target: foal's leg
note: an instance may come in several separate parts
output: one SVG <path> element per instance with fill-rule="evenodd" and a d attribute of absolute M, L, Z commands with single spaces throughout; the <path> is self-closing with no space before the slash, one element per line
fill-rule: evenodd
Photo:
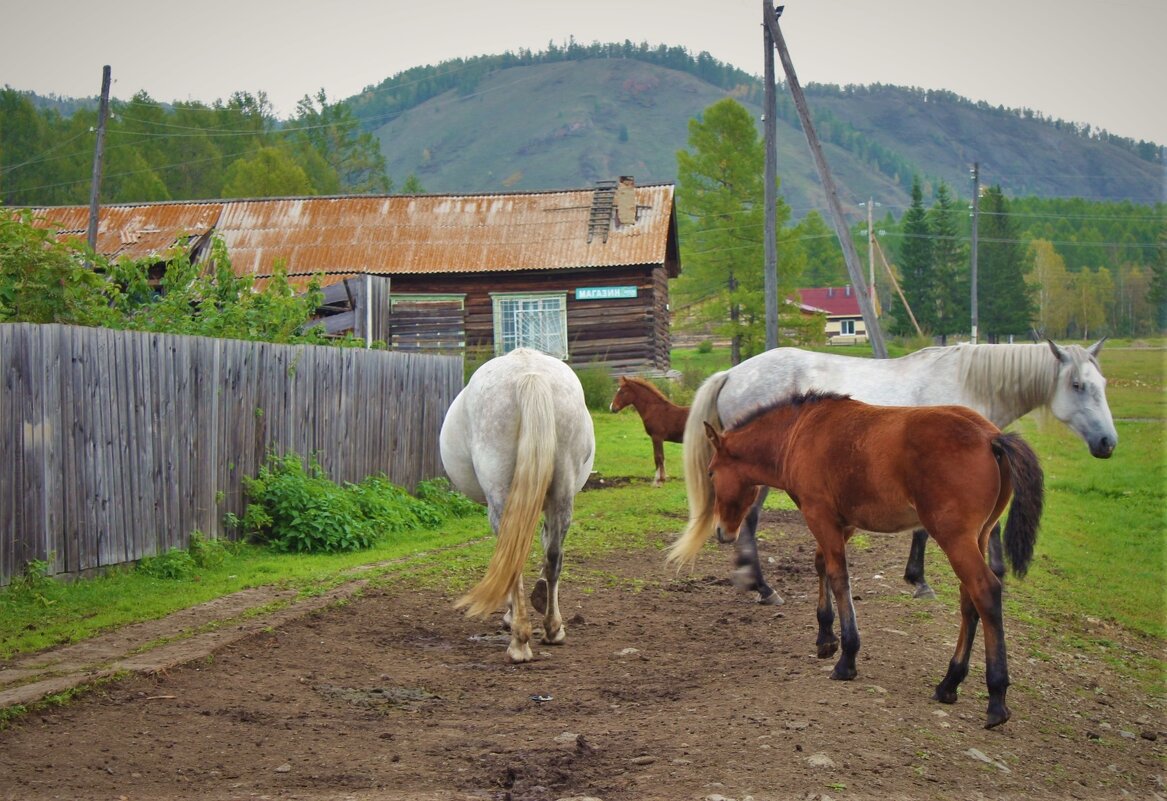
<path fill-rule="evenodd" d="M 515 663 L 529 662 L 532 658 L 532 652 L 529 645 L 531 630 L 523 594 L 523 584 L 521 574 L 510 592 L 510 613 L 512 617 L 510 624 L 511 638 L 507 650 L 507 657 L 510 662 Z"/>
<path fill-rule="evenodd" d="M 904 580 L 916 587 L 913 597 L 920 599 L 933 599 L 937 596 L 924 578 L 924 562 L 926 545 L 928 537 L 927 531 L 921 528 L 913 531 L 910 551 L 904 575 Z"/>
<path fill-rule="evenodd" d="M 958 697 L 957 688 L 967 675 L 971 653 L 974 642 L 979 619 L 979 615 L 967 589 L 962 582 L 960 591 L 961 625 L 954 654 L 950 661 L 946 675 L 936 688 L 933 696 L 934 700 L 949 704 L 955 703 Z"/>
<path fill-rule="evenodd" d="M 1004 697 L 1009 683 L 1001 606 L 1001 582 L 985 562 L 983 547 L 975 546 L 970 539 L 962 539 L 945 549 L 954 570 L 961 582 L 961 603 L 962 621 L 957 646 L 944 679 L 937 686 L 934 698 L 945 703 L 954 703 L 957 697 L 957 688 L 967 675 L 970 657 L 978 619 L 984 622 L 986 660 L 986 681 L 989 695 L 986 728 L 992 728 L 1007 721 L 1011 714 Z"/>
<path fill-rule="evenodd" d="M 913 535 L 910 552 L 904 575 L 905 581 L 916 586 L 913 597 L 919 599 L 933 599 L 937 596 L 924 577 L 924 558 L 928 533 L 923 529 L 915 529 Z M 994 525 L 988 542 L 988 554 L 989 564 L 994 574 L 1003 581 L 1006 571 L 1003 555 L 999 523 Z"/>
<path fill-rule="evenodd" d="M 783 599 L 767 584 L 762 573 L 757 547 L 756 531 L 761 510 L 770 488 L 763 486 L 755 503 L 744 520 L 739 532 L 735 547 L 735 569 L 731 577 L 736 587 L 744 591 L 755 590 L 759 592 L 758 603 L 766 605 L 779 605 L 784 603 Z"/>
<path fill-rule="evenodd" d="M 558 511 L 545 511 L 545 519 L 541 539 L 544 555 L 544 562 L 540 577 L 537 581 L 530 598 L 535 610 L 544 615 L 543 630 L 543 643 L 551 645 L 563 644 L 566 636 L 559 607 L 558 594 L 558 585 L 562 567 L 562 548 L 566 533 L 572 518 L 572 501 L 560 505 Z"/>
<path fill-rule="evenodd" d="M 652 438 L 653 448 L 656 471 L 654 481 L 654 486 L 659 486 L 664 483 L 665 477 L 663 439 L 656 437 Z"/>
<path fill-rule="evenodd" d="M 816 552 L 816 569 L 819 553 L 823 558 L 823 570 L 833 592 L 838 609 L 842 651 L 830 677 L 835 680 L 850 680 L 856 676 L 855 658 L 860 646 L 860 639 L 854 610 L 844 543 L 849 535 L 839 528 L 829 510 L 821 514 L 807 514 L 804 508 L 804 517 L 818 544 Z M 822 622 L 820 617 L 820 638 L 822 634 Z"/>
<path fill-rule="evenodd" d="M 838 648 L 839 642 L 833 631 L 833 625 L 835 616 L 830 586 L 826 571 L 825 557 L 821 548 L 816 546 L 815 561 L 815 566 L 819 579 L 819 592 L 817 608 L 817 618 L 819 627 L 818 636 L 816 641 L 818 658 L 825 659 L 835 654 Z"/>
<path fill-rule="evenodd" d="M 988 550 L 989 566 L 998 579 L 1003 581 L 1006 571 L 1002 548 L 1000 523 L 998 522 L 993 528 L 989 537 Z"/>

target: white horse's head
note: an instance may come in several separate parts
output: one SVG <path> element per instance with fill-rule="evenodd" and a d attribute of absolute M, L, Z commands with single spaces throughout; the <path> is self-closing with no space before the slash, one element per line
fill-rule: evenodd
<path fill-rule="evenodd" d="M 1097 358 L 1105 338 L 1087 348 L 1074 345 L 1060 347 L 1052 341 L 1047 341 L 1059 363 L 1054 392 L 1049 405 L 1054 416 L 1075 431 L 1087 444 L 1092 455 L 1098 458 L 1110 458 L 1117 444 L 1118 437 L 1105 394 L 1106 380 L 1101 372 Z"/>

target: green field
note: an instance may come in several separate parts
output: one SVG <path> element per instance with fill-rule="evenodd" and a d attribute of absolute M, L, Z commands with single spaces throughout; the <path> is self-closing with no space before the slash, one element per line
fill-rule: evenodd
<path fill-rule="evenodd" d="M 1034 562 L 1025 581 L 1010 582 L 1006 616 L 1037 622 L 1056 637 L 1083 638 L 1092 647 L 1106 647 L 1083 633 L 1082 620 L 1098 620 L 1147 638 L 1147 654 L 1161 653 L 1166 635 L 1164 534 L 1166 530 L 1164 349 L 1108 342 L 1100 358 L 1109 382 L 1108 395 L 1121 440 L 1111 460 L 1092 459 L 1083 443 L 1065 427 L 1039 411 L 1016 424 L 1041 457 L 1046 476 L 1047 502 Z M 480 576 L 493 548 L 484 514 L 455 521 L 439 530 L 413 534 L 357 553 L 338 555 L 280 555 L 252 546 L 236 548 L 217 566 L 203 570 L 192 580 L 163 579 L 125 568 L 102 577 L 65 584 L 34 575 L 0 593 L 0 658 L 81 639 L 142 619 L 149 619 L 247 587 L 278 584 L 312 595 L 351 578 L 355 567 L 374 565 L 361 576 L 387 582 L 406 574 L 458 591 Z M 616 486 L 579 495 L 568 548 L 576 553 L 636 547 L 679 533 L 685 525 L 687 507 L 683 481 L 671 480 L 662 488 L 652 487 L 652 448 L 633 409 L 617 414 L 593 411 L 597 440 L 596 471 Z M 728 353 L 677 351 L 674 365 L 684 372 L 728 368 Z M 681 445 L 666 444 L 666 466 L 671 479 L 681 477 Z M 929 571 L 935 575 L 950 570 L 937 550 L 929 548 Z M 770 505 L 790 505 L 782 493 L 771 493 Z"/>

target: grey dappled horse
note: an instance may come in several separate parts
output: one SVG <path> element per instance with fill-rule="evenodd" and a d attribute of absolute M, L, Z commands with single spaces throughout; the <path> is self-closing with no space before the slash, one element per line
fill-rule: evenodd
<path fill-rule="evenodd" d="M 684 435 L 683 451 L 691 526 L 712 516 L 713 492 L 707 472 L 713 449 L 703 427 L 707 421 L 718 431 L 733 427 L 756 409 L 811 390 L 844 394 L 873 405 L 924 406 L 955 404 L 972 408 L 1002 429 L 1034 409 L 1045 406 L 1084 440 L 1096 458 L 1109 458 L 1117 444 L 1117 435 L 1105 394 L 1106 381 L 1097 361 L 1104 339 L 1089 346 L 1046 344 L 961 345 L 927 348 L 893 360 L 852 357 L 787 348 L 771 349 L 706 379 L 694 397 Z M 742 589 L 759 591 L 759 603 L 782 603 L 780 596 L 764 581 L 756 545 L 756 530 L 759 514 L 768 490 L 764 488 L 746 519 L 737 542 L 735 581 Z M 934 594 L 924 579 L 924 554 L 927 532 L 915 530 L 904 579 L 915 585 L 917 598 Z M 999 577 L 1004 575 L 998 528 L 990 539 L 990 565 Z"/>
<path fill-rule="evenodd" d="M 487 615 L 509 602 L 505 619 L 512 633 L 506 656 L 514 663 L 531 661 L 531 629 L 523 596 L 522 573 L 539 519 L 543 515 L 542 543 L 545 563 L 530 598 L 535 609 L 544 615 L 544 643 L 561 644 L 566 636 L 559 609 L 558 582 L 562 566 L 562 545 L 573 514 L 574 499 L 591 472 L 595 452 L 593 424 L 578 377 L 565 363 L 535 350 L 519 348 L 480 366 L 449 407 L 439 435 L 442 465 L 455 487 L 470 498 L 487 505 L 490 524 L 498 539 L 485 577 L 455 604 L 475 616 Z"/>

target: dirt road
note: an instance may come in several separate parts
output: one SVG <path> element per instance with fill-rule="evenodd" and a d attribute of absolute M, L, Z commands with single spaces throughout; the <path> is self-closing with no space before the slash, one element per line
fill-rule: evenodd
<path fill-rule="evenodd" d="M 1007 617 L 1013 720 L 986 732 L 983 652 L 978 645 L 958 703 L 949 707 L 930 700 L 934 684 L 943 676 L 957 634 L 958 616 L 950 591 L 939 601 L 913 601 L 900 577 L 908 544 L 907 536 L 872 536 L 870 548 L 851 550 L 851 569 L 862 643 L 856 681 L 829 681 L 830 662 L 815 658 L 813 542 L 796 514 L 769 512 L 763 522 L 763 561 L 786 605 L 762 608 L 728 584 L 729 552 L 707 548 L 693 574 L 667 571 L 658 548 L 580 560 L 568 549 L 561 597 L 568 633 L 566 645 L 538 647 L 532 664 L 508 666 L 498 619 L 474 621 L 452 611 L 452 597 L 427 588 L 369 586 L 350 598 L 344 591 L 315 610 L 301 606 L 279 618 L 229 626 L 176 659 L 136 655 L 141 673 L 106 683 L 66 706 L 35 711 L 0 732 L 0 799 L 303 799 L 307 800 L 602 799 L 1061 799 L 1162 798 L 1167 736 L 1163 698 L 1149 696 L 1113 665 L 1151 643 L 1112 627 L 1103 632 L 1112 645 L 1105 654 L 1060 644 L 1035 626 Z M 143 629 L 98 653 L 76 645 L 66 660 L 83 673 L 122 664 Z M 940 566 L 929 575 L 934 586 L 953 588 L 952 571 Z M 192 611 L 183 622 L 160 621 L 158 629 L 202 625 Z M 31 668 L 28 660 L 0 672 Z"/>

